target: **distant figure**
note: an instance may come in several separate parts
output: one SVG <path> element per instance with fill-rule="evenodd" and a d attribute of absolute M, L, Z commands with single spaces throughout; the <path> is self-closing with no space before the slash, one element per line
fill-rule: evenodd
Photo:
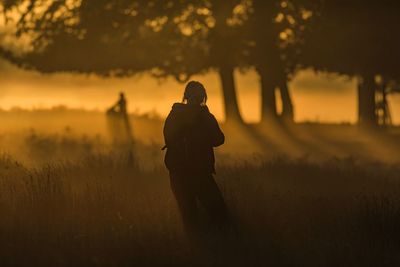
<path fill-rule="evenodd" d="M 107 115 L 110 129 L 113 140 L 114 138 L 114 143 L 121 145 L 132 144 L 133 140 L 131 127 L 127 110 L 127 103 L 125 95 L 122 91 L 119 95 L 119 100 L 111 107 L 107 111 Z"/>
<path fill-rule="evenodd" d="M 107 112 L 110 113 L 117 113 L 121 115 L 122 116 L 126 116 L 127 114 L 127 102 L 125 96 L 126 95 L 122 92 L 120 92 L 119 96 L 119 100 L 111 107 L 109 108 Z"/>
<path fill-rule="evenodd" d="M 215 173 L 215 163 L 213 147 L 219 146 L 223 144 L 225 138 L 215 118 L 209 111 L 206 105 L 207 97 L 206 91 L 203 85 L 196 81 L 191 81 L 186 86 L 183 98 L 183 103 L 175 103 L 165 122 L 164 129 L 164 135 L 167 151 L 165 157 L 165 163 L 170 175 L 170 179 L 171 187 L 177 201 L 182 217 L 185 228 L 189 231 L 195 230 L 199 225 L 198 217 L 199 213 L 199 209 L 197 201 L 203 206 L 215 225 L 220 228 L 225 227 L 227 222 L 227 210 L 221 193 L 213 177 Z"/>

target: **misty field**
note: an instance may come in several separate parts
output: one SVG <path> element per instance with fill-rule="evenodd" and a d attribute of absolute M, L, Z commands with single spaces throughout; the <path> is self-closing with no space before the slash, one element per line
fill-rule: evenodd
<path fill-rule="evenodd" d="M 128 157 L 112 155 L 91 156 L 74 163 L 66 162 L 28 169 L 4 154 L 0 161 L 0 181 L 1 185 L 0 206 L 2 217 L 0 231 L 0 266 L 7 266 L 165 266 L 228 265 L 257 266 L 379 266 L 399 264 L 400 230 L 399 167 L 378 164 L 360 165 L 351 160 L 331 161 L 318 165 L 299 160 L 292 161 L 281 159 L 264 162 L 257 167 L 247 164 L 227 168 L 219 166 L 217 180 L 224 194 L 236 227 L 228 236 L 222 239 L 206 233 L 202 243 L 191 243 L 183 233 L 177 208 L 169 188 L 168 176 L 164 170 L 143 171 Z"/>
<path fill-rule="evenodd" d="M 133 124 L 137 139 L 133 152 L 112 146 L 100 128 L 102 117 L 89 116 L 94 126 L 83 128 L 85 115 L 56 120 L 47 127 L 37 124 L 20 126 L 12 124 L 14 116 L 7 121 L 6 113 L 2 120 L 9 129 L 0 133 L 1 154 L 0 159 L 0 212 L 2 216 L 0 223 L 0 266 L 392 266 L 400 264 L 400 166 L 394 157 L 392 161 L 376 159 L 394 156 L 398 146 L 385 147 L 380 145 L 392 139 L 378 140 L 365 147 L 361 137 L 339 141 L 332 139 L 324 141 L 322 133 L 311 131 L 309 139 L 315 142 L 303 145 L 316 155 L 284 156 L 271 149 L 264 154 L 254 152 L 240 158 L 260 137 L 261 130 L 245 132 L 247 139 L 239 135 L 241 128 L 230 129 L 225 125 L 227 136 L 227 149 L 217 150 L 218 163 L 216 179 L 224 195 L 231 215 L 233 227 L 224 237 L 206 229 L 199 240 L 189 239 L 184 233 L 175 201 L 170 190 L 168 174 L 162 164 L 163 153 L 160 149 L 162 144 L 158 138 L 162 125 L 149 118 L 136 118 Z M 350 134 L 350 126 L 343 125 L 324 130 L 330 133 Z M 290 148 L 295 148 L 295 141 L 285 143 L 285 137 L 278 141 Z M 355 154 L 334 154 L 333 151 L 345 151 L 345 147 Z M 209 224 L 207 216 L 203 215 L 204 226 Z M 90 133 L 81 133 L 78 129 L 90 129 Z M 312 138 L 311 134 L 319 134 L 319 138 Z M 35 118 L 31 117 L 25 120 L 32 122 Z M 144 141 L 144 135 L 151 138 Z M 41 117 L 40 123 L 47 122 Z"/>

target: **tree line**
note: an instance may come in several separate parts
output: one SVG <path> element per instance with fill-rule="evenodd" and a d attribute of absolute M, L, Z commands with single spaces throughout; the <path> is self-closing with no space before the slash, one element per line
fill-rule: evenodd
<path fill-rule="evenodd" d="M 327 0 L 78 0 L 37 1 L 33 0 L 0 0 L 1 12 L 4 16 L 5 25 L 12 25 L 15 29 L 14 35 L 25 42 L 24 51 L 2 46 L 0 50 L 2 56 L 21 67 L 47 73 L 62 71 L 82 73 L 93 73 L 103 76 L 127 76 L 146 72 L 159 79 L 173 77 L 180 82 L 185 82 L 194 75 L 216 70 L 220 78 L 227 121 L 242 121 L 237 99 L 234 71 L 238 69 L 244 71 L 252 68 L 258 73 L 261 91 L 261 104 L 262 123 L 278 120 L 293 121 L 294 111 L 288 84 L 299 70 L 311 68 L 317 71 L 326 71 L 356 77 L 358 81 L 359 123 L 375 126 L 378 122 L 376 115 L 376 94 L 379 89 L 396 81 L 400 75 L 398 66 L 400 37 L 395 34 L 400 21 L 400 4 L 393 0 L 377 1 L 350 0 L 346 1 Z M 276 93 L 278 89 L 282 102 L 282 113 L 278 114 L 276 104 Z"/>

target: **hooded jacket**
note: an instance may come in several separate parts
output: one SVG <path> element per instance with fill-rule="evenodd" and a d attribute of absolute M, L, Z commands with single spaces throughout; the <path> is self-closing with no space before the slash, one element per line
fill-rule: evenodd
<path fill-rule="evenodd" d="M 164 129 L 164 137 L 167 150 L 165 157 L 165 163 L 168 170 L 174 172 L 178 172 L 215 173 L 215 160 L 213 148 L 222 145 L 225 139 L 223 132 L 221 130 L 215 117 L 211 114 L 206 106 L 195 106 L 179 103 L 175 103 L 165 122 Z"/>

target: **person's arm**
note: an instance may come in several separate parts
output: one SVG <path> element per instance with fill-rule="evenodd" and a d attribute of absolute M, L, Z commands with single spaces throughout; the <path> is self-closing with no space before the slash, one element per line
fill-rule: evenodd
<path fill-rule="evenodd" d="M 173 111 L 171 111 L 167 117 L 165 121 L 164 127 L 163 130 L 165 144 L 167 147 L 172 143 L 174 142 L 174 139 L 176 139 L 179 131 L 178 123 L 177 123 L 175 115 Z"/>
<path fill-rule="evenodd" d="M 225 143 L 225 137 L 221 129 L 220 128 L 218 123 L 216 119 L 212 114 L 208 112 L 207 121 L 207 127 L 209 132 L 209 136 L 211 144 L 213 147 L 217 147 Z"/>

